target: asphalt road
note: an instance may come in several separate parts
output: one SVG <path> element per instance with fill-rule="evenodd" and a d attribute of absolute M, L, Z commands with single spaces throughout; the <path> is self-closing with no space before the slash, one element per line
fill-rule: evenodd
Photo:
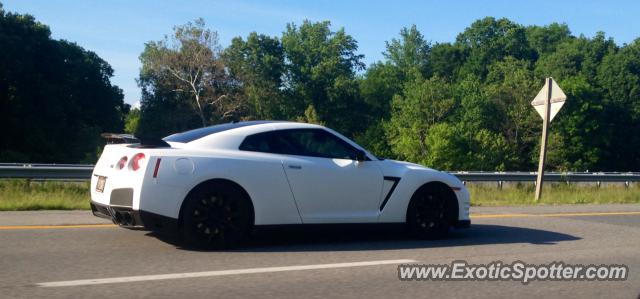
<path fill-rule="evenodd" d="M 640 291 L 640 205 L 586 205 L 518 208 L 473 208 L 472 229 L 454 231 L 449 239 L 433 241 L 414 240 L 396 232 L 381 232 L 365 230 L 345 231 L 283 231 L 266 233 L 259 236 L 245 249 L 230 251 L 195 251 L 182 248 L 171 238 L 113 227 L 83 211 L 61 212 L 0 212 L 0 298 L 119 298 L 123 297 L 184 298 L 274 297 L 283 298 L 323 298 L 327 297 L 410 298 L 438 297 L 465 298 L 492 297 L 638 298 Z M 540 264 L 561 261 L 572 264 L 625 264 L 630 270 L 628 281 L 618 282 L 559 282 L 537 281 L 524 285 L 519 282 L 471 281 L 462 282 L 402 281 L 398 280 L 397 265 L 401 260 L 412 260 L 420 264 L 448 264 L 454 260 L 464 260 L 472 264 L 488 263 L 499 260 L 508 263 L 519 260 L 532 264 Z M 104 284 L 77 285 L 76 280 L 100 279 L 115 278 Z M 66 282 L 69 286 L 45 286 L 49 282 Z M 142 276 L 148 281 L 132 281 L 131 276 Z M 206 271 L 203 277 L 188 277 Z"/>

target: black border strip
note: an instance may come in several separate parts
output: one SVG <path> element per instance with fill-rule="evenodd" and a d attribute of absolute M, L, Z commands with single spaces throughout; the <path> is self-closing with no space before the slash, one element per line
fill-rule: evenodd
<path fill-rule="evenodd" d="M 385 197 L 380 207 L 380 211 L 382 211 L 386 205 L 388 201 L 398 184 L 401 178 L 399 177 L 384 176 L 384 180 L 393 181 L 393 185 L 391 187 L 389 191 Z"/>

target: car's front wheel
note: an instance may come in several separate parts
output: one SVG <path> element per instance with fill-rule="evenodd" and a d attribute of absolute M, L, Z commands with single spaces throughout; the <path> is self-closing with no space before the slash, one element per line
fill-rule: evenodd
<path fill-rule="evenodd" d="M 183 217 L 181 227 L 184 241 L 190 246 L 209 249 L 234 247 L 244 240 L 248 234 L 252 224 L 251 209 L 249 201 L 238 186 L 224 181 L 216 181 L 200 186 L 191 193 L 186 200 L 182 213 Z"/>
<path fill-rule="evenodd" d="M 407 212 L 407 224 L 410 232 L 421 238 L 434 239 L 442 238 L 446 236 L 456 217 L 456 204 L 450 190 L 444 185 L 435 183 L 431 183 L 423 186 L 415 192 L 410 202 Z"/>

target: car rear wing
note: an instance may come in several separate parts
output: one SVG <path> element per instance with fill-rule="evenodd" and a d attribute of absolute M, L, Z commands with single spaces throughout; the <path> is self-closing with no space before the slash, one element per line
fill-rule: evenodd
<path fill-rule="evenodd" d="M 171 147 L 171 145 L 165 141 L 161 139 L 141 137 L 137 137 L 130 134 L 104 133 L 100 135 L 107 140 L 107 144 L 132 144 L 128 147 L 143 148 L 158 148 Z"/>
<path fill-rule="evenodd" d="M 101 137 L 105 138 L 107 142 L 107 144 L 131 144 L 140 143 L 140 140 L 134 136 L 130 134 L 107 133 L 106 133 L 102 133 Z"/>

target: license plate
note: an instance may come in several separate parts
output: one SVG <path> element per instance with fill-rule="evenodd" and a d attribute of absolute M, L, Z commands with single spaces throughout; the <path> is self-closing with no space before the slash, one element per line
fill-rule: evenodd
<path fill-rule="evenodd" d="M 102 193 L 104 190 L 105 185 L 107 177 L 101 176 L 99 176 L 98 179 L 96 186 L 96 191 Z"/>

